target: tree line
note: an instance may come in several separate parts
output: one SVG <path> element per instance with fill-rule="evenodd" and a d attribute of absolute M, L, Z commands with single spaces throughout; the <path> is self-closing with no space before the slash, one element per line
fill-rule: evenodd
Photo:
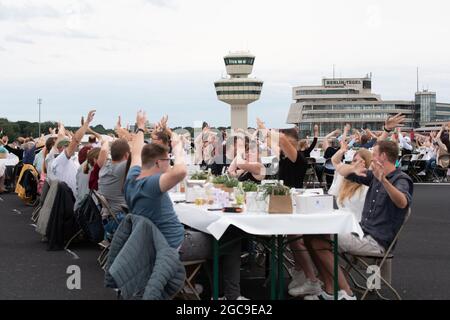
<path fill-rule="evenodd" d="M 37 122 L 20 121 L 12 122 L 5 118 L 0 118 L 0 136 L 7 135 L 11 142 L 19 137 L 33 137 L 35 138 L 39 136 L 39 123 Z M 45 135 L 49 133 L 49 128 L 58 128 L 57 122 L 46 121 L 41 123 L 41 133 Z M 106 129 L 100 124 L 91 128 L 95 131 L 100 134 L 111 134 L 115 132 L 111 129 Z M 66 126 L 66 129 L 74 132 L 80 128 L 78 127 L 74 127 Z"/>

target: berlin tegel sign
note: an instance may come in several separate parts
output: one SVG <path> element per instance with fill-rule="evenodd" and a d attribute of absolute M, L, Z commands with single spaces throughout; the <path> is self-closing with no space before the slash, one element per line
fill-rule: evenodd
<path fill-rule="evenodd" d="M 361 85 L 363 81 L 359 80 L 325 80 L 325 86 L 336 86 L 353 85 Z"/>

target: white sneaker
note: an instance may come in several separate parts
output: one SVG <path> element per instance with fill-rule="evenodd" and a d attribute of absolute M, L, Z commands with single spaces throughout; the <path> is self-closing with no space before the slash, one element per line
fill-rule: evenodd
<path fill-rule="evenodd" d="M 200 295 L 203 291 L 203 286 L 201 284 L 197 284 L 197 282 L 194 287 L 196 292 Z M 188 286 L 185 286 L 183 290 L 186 294 L 194 294 L 193 290 Z"/>
<path fill-rule="evenodd" d="M 304 300 L 324 300 L 328 301 L 330 300 L 334 300 L 334 296 L 327 293 L 323 290 L 318 294 L 314 295 L 308 295 L 304 297 Z"/>
<path fill-rule="evenodd" d="M 321 285 L 319 281 L 318 280 L 314 281 L 310 280 L 311 279 L 306 279 L 305 283 L 299 286 L 293 288 L 288 291 L 290 295 L 296 297 L 296 296 L 307 295 L 317 295 L 321 293 L 322 291 Z"/>
<path fill-rule="evenodd" d="M 292 275 L 292 279 L 288 286 L 288 288 L 289 290 L 295 287 L 301 286 L 306 281 L 306 277 L 303 271 L 304 270 L 301 270 L 299 271 L 294 268 L 292 268 L 291 267 L 290 272 Z"/>
<path fill-rule="evenodd" d="M 235 299 L 237 300 L 251 300 L 243 296 L 240 296 Z M 227 300 L 226 296 L 222 296 L 224 297 L 219 297 L 218 300 L 225 301 L 223 300 Z M 213 298 L 210 299 L 213 300 Z"/>
<path fill-rule="evenodd" d="M 338 300 L 357 300 L 356 296 L 354 294 L 351 296 L 347 294 L 344 290 L 340 290 L 338 293 Z"/>

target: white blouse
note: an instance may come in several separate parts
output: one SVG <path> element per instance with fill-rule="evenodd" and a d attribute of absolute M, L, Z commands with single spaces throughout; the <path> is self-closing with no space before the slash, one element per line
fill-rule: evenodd
<path fill-rule="evenodd" d="M 333 181 L 332 185 L 328 191 L 328 193 L 336 197 L 338 208 L 351 211 L 355 216 L 355 217 L 359 223 L 361 220 L 362 213 L 366 196 L 368 190 L 368 186 L 363 185 L 354 195 L 350 197 L 345 199 L 342 204 L 337 200 L 342 186 L 342 184 L 345 178 L 341 175 L 339 173 L 335 172 Z"/>

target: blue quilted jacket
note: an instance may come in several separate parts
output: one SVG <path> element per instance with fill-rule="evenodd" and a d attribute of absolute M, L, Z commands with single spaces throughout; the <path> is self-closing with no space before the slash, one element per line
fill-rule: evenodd
<path fill-rule="evenodd" d="M 180 260 L 177 250 L 169 246 L 164 236 L 150 220 L 139 215 L 128 214 L 115 232 L 110 248 L 106 266 L 105 283 L 106 287 L 120 289 L 123 299 L 166 300 L 171 299 L 183 287 L 185 276 L 185 269 Z"/>

